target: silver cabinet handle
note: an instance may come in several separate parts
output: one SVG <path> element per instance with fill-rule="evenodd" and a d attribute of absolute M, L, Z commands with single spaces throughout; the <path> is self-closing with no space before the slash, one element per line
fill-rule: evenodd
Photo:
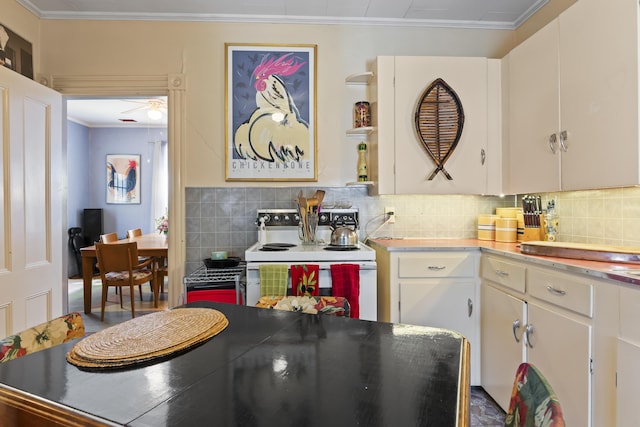
<path fill-rule="evenodd" d="M 546 288 L 549 292 L 555 295 L 561 296 L 565 296 L 566 295 L 566 291 L 557 289 L 555 288 L 551 285 L 547 285 Z"/>
<path fill-rule="evenodd" d="M 498 276 L 505 277 L 509 276 L 509 273 L 501 270 L 495 270 L 495 274 Z"/>
<path fill-rule="evenodd" d="M 512 326 L 512 330 L 515 341 L 518 343 L 520 342 L 520 338 L 518 337 L 516 332 L 520 327 L 520 321 L 521 320 L 517 319 L 513 322 Z"/>
<path fill-rule="evenodd" d="M 481 153 L 480 151 L 481 157 L 481 165 L 484 165 L 486 160 L 486 153 L 484 149 L 481 149 Z"/>
<path fill-rule="evenodd" d="M 528 324 L 525 329 L 525 336 L 524 334 L 526 344 L 529 348 L 533 348 L 533 346 L 531 342 L 531 336 L 534 332 L 534 327 L 532 324 Z"/>
<path fill-rule="evenodd" d="M 428 266 L 428 269 L 434 271 L 440 271 L 445 269 L 447 267 L 445 266 Z"/>
<path fill-rule="evenodd" d="M 568 139 L 568 134 L 566 130 L 564 130 L 560 132 L 560 144 L 562 151 L 567 152 L 568 150 L 568 146 L 566 143 L 566 142 Z"/>
<path fill-rule="evenodd" d="M 468 313 L 468 317 L 472 317 L 471 316 L 473 312 L 473 301 L 470 299 L 469 298 L 467 303 Z"/>
<path fill-rule="evenodd" d="M 555 133 L 554 133 L 550 135 L 549 138 L 548 142 L 552 153 L 555 154 L 557 149 L 556 147 L 557 145 L 557 137 Z"/>

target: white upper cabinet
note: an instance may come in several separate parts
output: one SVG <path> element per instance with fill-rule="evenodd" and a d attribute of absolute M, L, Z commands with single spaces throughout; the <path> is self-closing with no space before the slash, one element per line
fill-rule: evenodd
<path fill-rule="evenodd" d="M 506 192 L 515 193 L 603 188 L 640 184 L 640 174 L 638 128 L 638 3 L 634 0 L 624 0 L 604 3 L 597 0 L 580 0 L 545 27 L 511 51 L 507 57 L 509 73 L 509 106 L 508 111 L 509 135 L 505 144 L 506 175 L 504 185 Z"/>
<path fill-rule="evenodd" d="M 373 94 L 378 130 L 371 154 L 375 157 L 371 164 L 375 166 L 374 179 L 379 194 L 486 194 L 489 188 L 489 164 L 499 169 L 500 149 L 492 150 L 496 157 L 492 159 L 488 141 L 490 118 L 499 117 L 499 84 L 491 76 L 500 73 L 499 63 L 480 57 L 396 57 L 377 57 L 376 81 Z M 426 89 L 439 77 L 455 92 L 461 103 L 464 114 L 464 123 L 459 142 L 443 166 L 452 179 L 448 179 L 439 171 L 432 180 L 428 179 L 437 166 L 424 147 L 417 132 L 415 122 L 416 109 Z M 494 102 L 490 104 L 489 85 L 494 89 L 491 96 Z M 499 129 L 499 122 L 493 129 Z M 494 137 L 500 133 L 495 130 Z"/>
<path fill-rule="evenodd" d="M 558 47 L 558 21 L 553 21 L 511 51 L 508 56 L 509 102 L 508 116 L 509 120 L 509 135 L 505 144 L 506 173 L 505 192 L 510 194 L 534 192 L 543 190 L 556 191 L 560 189 L 560 156 L 556 153 L 559 149 L 556 144 L 554 153 L 548 144 L 551 137 L 557 133 L 560 127 L 559 118 Z"/>
<path fill-rule="evenodd" d="M 571 190 L 613 187 L 640 184 L 638 124 L 638 0 L 619 0 L 608 2 L 597 0 L 579 0 L 565 13 L 559 17 L 560 49 L 561 125 L 568 132 L 567 151 L 562 153 L 562 172 L 561 185 L 563 190 Z"/>

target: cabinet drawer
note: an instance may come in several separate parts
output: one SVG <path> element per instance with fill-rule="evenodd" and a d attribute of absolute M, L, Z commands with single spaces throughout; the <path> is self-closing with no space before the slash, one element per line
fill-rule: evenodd
<path fill-rule="evenodd" d="M 525 278 L 526 268 L 523 264 L 514 263 L 501 259 L 489 256 L 482 256 L 482 278 L 497 283 L 521 293 L 525 293 Z"/>
<path fill-rule="evenodd" d="M 592 317 L 593 305 L 593 285 L 585 278 L 580 277 L 551 270 L 546 270 L 535 268 L 529 268 L 527 275 L 527 282 L 530 295 L 536 298 L 590 317 Z"/>
<path fill-rule="evenodd" d="M 398 277 L 403 278 L 430 278 L 453 277 L 477 277 L 475 271 L 475 256 L 470 253 L 437 253 L 433 254 L 423 254 L 401 255 L 398 260 Z"/>

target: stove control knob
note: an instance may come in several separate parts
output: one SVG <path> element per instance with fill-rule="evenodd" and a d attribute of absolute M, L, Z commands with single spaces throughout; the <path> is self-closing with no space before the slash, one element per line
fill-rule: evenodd
<path fill-rule="evenodd" d="M 266 214 L 264 215 L 258 219 L 258 222 L 260 222 L 260 219 L 264 219 L 265 224 L 266 223 L 269 223 L 271 218 L 269 214 Z"/>
<path fill-rule="evenodd" d="M 275 222 L 280 222 L 280 216 L 278 215 L 274 215 L 273 220 Z"/>
<path fill-rule="evenodd" d="M 285 214 L 283 219 L 285 223 L 286 222 L 290 222 L 291 219 L 290 219 L 289 215 Z"/>
<path fill-rule="evenodd" d="M 298 222 L 299 224 L 300 218 L 299 214 L 294 214 L 294 221 L 297 225 Z"/>
<path fill-rule="evenodd" d="M 328 220 L 328 218 L 326 214 L 320 214 L 319 221 L 322 223 L 326 223 Z"/>

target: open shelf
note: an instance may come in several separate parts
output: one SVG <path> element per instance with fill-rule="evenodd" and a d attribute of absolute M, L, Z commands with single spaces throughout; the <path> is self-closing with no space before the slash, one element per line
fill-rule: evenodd
<path fill-rule="evenodd" d="M 348 182 L 347 181 L 346 186 L 370 186 L 374 185 L 374 182 L 372 181 L 360 181 L 356 182 Z"/>
<path fill-rule="evenodd" d="M 359 84 L 364 85 L 369 84 L 371 80 L 373 77 L 373 72 L 369 71 L 370 72 L 359 73 L 348 76 L 345 80 L 347 84 Z"/>
<path fill-rule="evenodd" d="M 375 127 L 369 126 L 368 127 L 364 127 L 348 129 L 345 133 L 349 136 L 353 136 L 368 135 L 375 131 Z"/>

